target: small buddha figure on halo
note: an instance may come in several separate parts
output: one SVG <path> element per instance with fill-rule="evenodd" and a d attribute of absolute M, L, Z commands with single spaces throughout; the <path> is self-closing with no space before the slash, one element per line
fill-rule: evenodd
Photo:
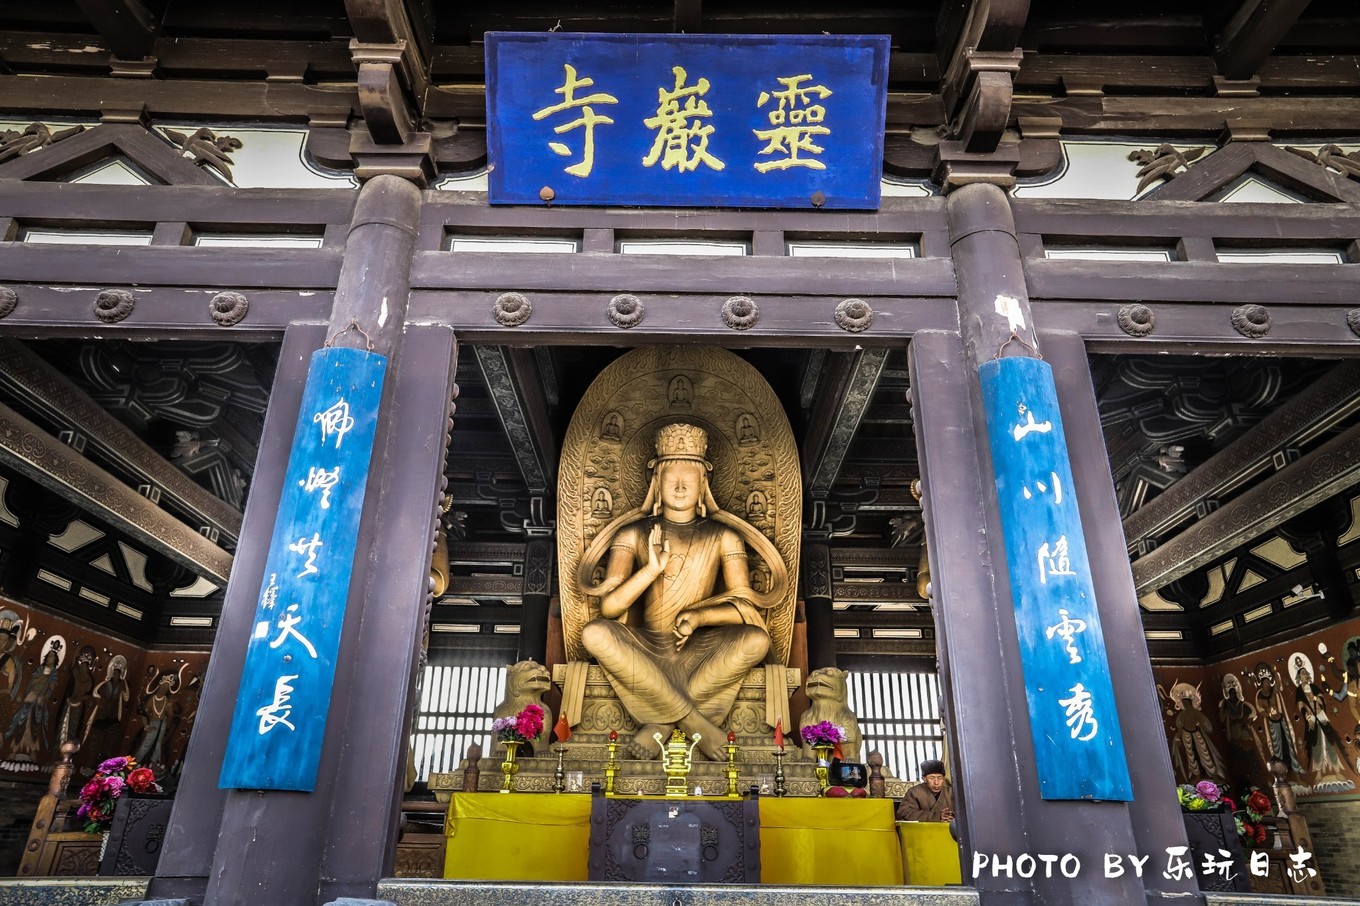
<path fill-rule="evenodd" d="M 636 758 L 653 758 L 660 754 L 653 735 L 667 738 L 676 726 L 688 737 L 699 732 L 698 752 L 713 760 L 724 758 L 722 729 L 747 671 L 764 661 L 771 643 L 762 611 L 768 598 L 752 587 L 746 544 L 760 551 L 774 550 L 755 527 L 718 507 L 710 487 L 706 432 L 695 424 L 677 423 L 659 429 L 650 486 L 642 507 L 619 518 L 597 536 L 581 562 L 578 581 L 600 600 L 600 617 L 584 625 L 581 644 L 600 664 L 623 705 L 642 727 L 624 754 Z M 606 562 L 604 581 L 592 586 L 588 581 L 600 560 Z"/>

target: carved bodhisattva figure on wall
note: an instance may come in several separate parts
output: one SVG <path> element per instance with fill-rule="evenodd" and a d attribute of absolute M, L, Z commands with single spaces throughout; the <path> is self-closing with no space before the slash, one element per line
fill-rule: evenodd
<path fill-rule="evenodd" d="M 797 562 L 798 474 L 788 423 L 765 382 L 745 362 L 719 350 L 638 350 L 608 368 L 581 404 L 564 448 L 562 495 L 559 536 L 565 641 L 571 660 L 597 662 L 636 730 L 624 756 L 650 759 L 660 754 L 654 735 L 666 737 L 677 727 L 688 737 L 699 734 L 698 752 L 710 759 L 723 759 L 730 714 L 748 672 L 763 664 L 782 671 L 770 689 L 781 690 L 791 635 L 793 591 L 789 567 Z M 757 736 L 770 730 L 745 717 L 733 731 Z M 603 515 L 597 503 L 602 488 L 620 506 Z M 692 391 L 679 398 L 663 391 L 681 378 Z M 749 498 L 763 501 L 758 511 L 739 515 Z M 584 427 L 603 424 L 610 428 L 584 436 Z M 571 719 L 570 689 L 564 691 L 564 708 Z M 759 442 L 775 434 L 777 451 Z M 592 409 L 610 414 L 603 421 Z"/>

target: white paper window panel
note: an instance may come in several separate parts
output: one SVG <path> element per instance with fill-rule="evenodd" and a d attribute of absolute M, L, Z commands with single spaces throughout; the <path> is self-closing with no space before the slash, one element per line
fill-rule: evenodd
<path fill-rule="evenodd" d="M 193 238 L 193 245 L 203 247 L 238 248 L 264 248 L 313 249 L 322 248 L 323 236 L 229 234 L 196 234 Z"/>
<path fill-rule="evenodd" d="M 749 254 L 746 243 L 736 242 L 670 240 L 623 240 L 618 243 L 618 251 L 623 254 L 689 255 L 704 256 L 713 255 L 742 256 Z"/>
<path fill-rule="evenodd" d="M 795 257 L 847 258 L 917 258 L 917 248 L 913 245 L 819 243 L 809 242 L 788 242 L 787 247 L 788 256 Z"/>
<path fill-rule="evenodd" d="M 1119 249 L 1047 248 L 1044 256 L 1049 259 L 1060 260 L 1127 261 L 1175 261 L 1174 254 L 1171 249 L 1145 249 L 1141 248 Z"/>
<path fill-rule="evenodd" d="M 449 236 L 448 251 L 459 252 L 527 253 L 545 253 L 549 254 L 562 253 L 576 253 L 579 249 L 579 242 L 572 239 L 548 238 L 498 238 L 455 236 Z"/>
<path fill-rule="evenodd" d="M 152 239 L 151 232 L 113 231 L 86 231 L 40 228 L 29 228 L 23 231 L 22 242 L 36 244 L 78 245 L 123 246 L 150 246 Z"/>
<path fill-rule="evenodd" d="M 1308 264 L 1346 264 L 1344 253 L 1338 250 L 1319 249 L 1315 250 L 1263 250 L 1217 250 L 1216 254 L 1219 262 L 1250 263 Z"/>

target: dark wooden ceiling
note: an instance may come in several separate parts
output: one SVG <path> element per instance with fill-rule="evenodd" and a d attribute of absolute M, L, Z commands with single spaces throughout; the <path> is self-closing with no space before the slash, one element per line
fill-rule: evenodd
<path fill-rule="evenodd" d="M 48 340 L 21 344 L 211 495 L 235 509 L 247 488 L 278 348 L 272 344 Z M 929 653 L 933 634 L 930 606 L 916 594 L 921 522 L 908 485 L 917 475 L 905 350 L 890 351 L 816 526 L 808 513 L 808 531 L 831 545 L 838 650 L 848 662 L 865 664 Z M 1121 512 L 1137 527 L 1137 515 L 1188 475 L 1202 475 L 1256 427 L 1344 366 L 1327 361 L 1270 357 L 1093 356 L 1091 361 Z M 21 525 L 0 525 L 5 589 L 144 641 L 165 644 L 207 643 L 212 625 L 192 625 L 220 609 L 223 593 L 108 522 L 5 468 L 5 503 Z M 503 627 L 517 624 L 525 544 L 534 520 L 531 497 L 474 349 L 465 348 L 460 359 L 457 423 L 448 459 L 451 585 L 435 609 L 436 647 L 464 650 L 473 658 L 513 657 L 518 638 Z M 1253 551 L 1278 533 L 1304 551 L 1320 524 L 1330 520 L 1333 539 L 1350 525 L 1350 493 L 1342 493 L 1279 528 L 1252 536 L 1162 591 L 1160 597 L 1183 609 L 1146 614 L 1150 631 L 1180 631 L 1181 639 L 1154 638 L 1151 646 L 1163 656 L 1190 658 L 1245 645 L 1328 615 L 1338 602 L 1309 598 L 1273 620 L 1242 622 L 1243 613 L 1292 597 L 1295 584 L 1317 590 L 1322 579 L 1310 565 L 1284 567 Z M 740 352 L 768 378 L 788 414 L 801 447 L 834 393 L 837 359 L 851 354 L 802 349 L 762 349 Z M 537 350 L 539 384 L 519 391 L 537 397 L 549 414 L 550 450 L 559 447 L 572 412 L 592 379 L 624 349 L 560 346 Z M 148 495 L 157 484 L 72 428 L 69 419 L 6 376 L 0 400 Z M 1279 452 L 1291 463 L 1360 421 L 1359 403 L 1337 407 L 1325 426 Z M 1130 538 L 1133 558 L 1232 500 L 1251 485 L 1227 481 L 1210 505 L 1154 535 Z M 1226 563 L 1232 587 L 1210 602 L 1206 576 Z M 193 525 L 204 517 L 163 495 L 165 510 Z M 875 638 L 874 630 L 920 629 L 922 639 Z M 1232 634 L 1208 630 L 1237 618 Z M 223 531 L 220 546 L 234 551 L 234 537 Z M 67 530 L 77 520 L 90 530 Z"/>
<path fill-rule="evenodd" d="M 1272 136 L 1360 134 L 1360 9 L 1347 0 L 1157 2 L 1129 8 L 1067 0 L 828 5 L 823 2 L 522 3 L 506 6 L 435 3 L 431 0 L 243 0 L 230 4 L 161 0 L 52 0 L 0 5 L 0 117 L 167 118 L 309 124 L 316 130 L 363 124 L 351 42 L 407 41 L 417 75 L 402 84 L 415 122 L 443 141 L 484 127 L 482 36 L 487 30 L 887 34 L 893 37 L 888 116 L 891 172 L 933 172 L 935 144 L 957 126 L 962 83 L 949 67 L 975 25 L 987 41 L 1021 50 L 1001 126 L 1022 134 L 1215 138 L 1247 124 Z M 1355 423 L 1352 405 L 1321 406 L 1306 425 L 1277 424 L 1304 395 L 1327 396 L 1337 363 L 1303 358 L 1094 356 L 1092 367 L 1136 579 L 1167 575 L 1175 540 L 1264 484 Z M 276 345 L 50 339 L 21 342 L 24 350 L 77 388 L 83 401 L 119 423 L 157 455 L 141 462 L 83 433 L 64 412 L 13 381 L 0 385 L 0 401 L 193 528 L 203 527 L 226 552 L 235 548 L 231 514 L 244 500 L 278 349 Z M 838 643 L 848 657 L 900 657 L 931 650 L 929 607 L 914 596 L 920 527 L 908 486 L 916 473 L 904 351 L 895 349 L 887 357 L 844 460 L 828 465 L 821 508 L 809 508 L 809 533 L 832 544 L 838 629 L 860 633 Z M 20 525 L 0 520 L 0 586 L 147 642 L 207 644 L 221 596 L 93 511 L 73 506 L 10 470 L 4 500 Z M 1309 563 L 1284 567 L 1258 551 L 1276 533 L 1311 556 L 1347 530 L 1349 486 L 1249 538 L 1223 533 L 1232 543 L 1207 562 L 1145 591 L 1161 595 L 1146 616 L 1155 656 L 1193 658 L 1243 648 L 1349 609 L 1358 550 Z M 454 582 L 436 610 L 436 623 L 478 627 L 439 639 L 468 651 L 513 652 L 515 636 L 493 630 L 516 622 L 524 540 L 552 510 L 529 485 L 502 424 L 502 392 L 488 386 L 477 355 L 466 347 L 460 360 L 458 421 L 448 462 Z M 803 445 L 815 448 L 858 360 L 851 352 L 768 348 L 742 352 L 772 383 Z M 622 349 L 555 346 L 517 352 L 533 380 L 518 389 L 542 413 L 543 449 L 557 449 L 572 411 L 591 379 Z M 169 487 L 166 467 L 190 478 L 215 504 Z M 875 639 L 873 629 L 914 629 L 921 640 Z M 1345 592 L 1310 598 L 1291 589 L 1328 584 Z M 1196 489 L 1192 506 L 1170 503 L 1177 487 Z M 74 518 L 92 528 L 54 545 Z"/>

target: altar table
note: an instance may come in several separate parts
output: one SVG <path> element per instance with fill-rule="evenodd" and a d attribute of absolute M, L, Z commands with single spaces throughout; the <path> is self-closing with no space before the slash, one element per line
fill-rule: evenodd
<path fill-rule="evenodd" d="M 447 816 L 445 877 L 470 880 L 585 881 L 587 877 L 591 796 L 585 794 L 497 793 L 452 793 Z M 903 883 L 902 849 L 894 822 L 894 803 L 890 800 L 760 798 L 762 883 L 808 885 L 897 886 Z"/>

